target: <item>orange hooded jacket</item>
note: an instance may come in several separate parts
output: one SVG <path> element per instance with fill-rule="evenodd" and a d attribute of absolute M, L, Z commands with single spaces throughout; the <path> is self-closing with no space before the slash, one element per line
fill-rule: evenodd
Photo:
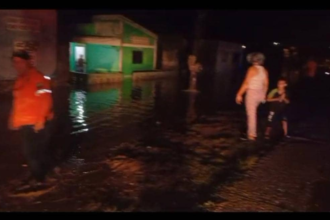
<path fill-rule="evenodd" d="M 10 125 L 13 129 L 17 129 L 23 126 L 28 125 L 44 124 L 47 120 L 53 120 L 53 110 L 52 112 L 53 102 L 51 92 L 51 85 L 50 78 L 45 76 L 34 68 L 33 68 L 24 76 L 18 77 L 15 83 L 13 91 L 13 96 L 14 96 L 12 113 L 11 118 Z"/>

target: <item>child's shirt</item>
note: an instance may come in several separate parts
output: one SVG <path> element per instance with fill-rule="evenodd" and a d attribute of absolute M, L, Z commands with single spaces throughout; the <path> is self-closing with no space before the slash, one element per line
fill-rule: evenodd
<path fill-rule="evenodd" d="M 274 102 L 270 102 L 270 111 L 279 112 L 284 110 L 288 104 L 283 101 L 282 102 L 278 101 L 272 101 Z M 268 98 L 270 99 L 277 98 L 281 97 L 281 94 L 279 92 L 277 88 L 275 89 L 274 89 L 268 94 Z M 288 99 L 288 95 L 286 91 L 285 92 L 285 98 Z"/>

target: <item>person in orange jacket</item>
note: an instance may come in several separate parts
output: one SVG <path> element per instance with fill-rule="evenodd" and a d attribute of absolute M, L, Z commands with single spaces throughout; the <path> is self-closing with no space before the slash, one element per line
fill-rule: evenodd
<path fill-rule="evenodd" d="M 49 123 L 53 118 L 53 103 L 50 85 L 50 78 L 45 76 L 32 66 L 30 56 L 27 51 L 15 51 L 12 57 L 13 66 L 18 73 L 18 76 L 15 83 L 13 91 L 13 97 L 14 97 L 12 110 L 9 122 L 9 128 L 13 130 L 20 130 L 22 134 L 24 154 L 31 172 L 31 178 L 40 183 L 44 182 L 47 173 L 51 167 L 51 156 L 49 151 L 50 131 Z"/>

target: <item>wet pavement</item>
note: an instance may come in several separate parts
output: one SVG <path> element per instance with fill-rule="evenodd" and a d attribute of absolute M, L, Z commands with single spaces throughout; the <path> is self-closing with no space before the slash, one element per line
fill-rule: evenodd
<path fill-rule="evenodd" d="M 294 125 L 294 130 L 292 133 L 303 135 L 303 137 L 294 136 L 290 139 L 280 143 L 266 156 L 256 159 L 247 172 L 234 175 L 229 182 L 218 187 L 217 192 L 213 194 L 213 199 L 204 204 L 205 208 L 210 211 L 221 212 L 330 212 L 330 168 L 329 157 L 330 153 L 329 130 L 329 107 L 325 107 L 313 116 L 305 119 L 300 123 Z"/>
<path fill-rule="evenodd" d="M 330 170 L 328 156 L 330 152 L 329 144 L 325 145 L 295 141 L 291 141 L 277 146 L 274 151 L 259 161 L 256 166 L 232 183 L 220 187 L 214 197 L 216 198 L 213 202 L 209 202 L 209 210 L 219 212 L 296 212 L 317 211 L 330 212 L 330 202 L 329 198 L 330 183 L 329 178 Z"/>
<path fill-rule="evenodd" d="M 253 182 L 253 177 L 246 177 L 246 185 L 263 186 L 268 191 L 261 194 L 266 195 L 271 193 L 266 186 L 269 185 L 296 193 L 293 189 L 278 185 L 282 180 L 294 185 L 298 182 L 305 184 L 308 176 L 314 180 L 318 180 L 318 174 L 311 168 L 317 165 L 318 156 L 326 155 L 327 148 L 324 144 L 316 150 L 305 142 L 288 144 L 279 147 L 277 143 L 267 143 L 261 140 L 254 144 L 244 142 L 239 139 L 245 118 L 244 113 L 240 107 L 231 105 L 232 96 L 230 92 L 211 88 L 227 88 L 221 86 L 221 82 L 214 81 L 199 93 L 193 94 L 182 92 L 186 88 L 176 80 L 165 80 L 141 82 L 134 82 L 127 80 L 121 85 L 102 86 L 83 89 L 71 89 L 67 87 L 59 87 L 54 92 L 56 119 L 53 124 L 54 130 L 53 150 L 60 162 L 61 171 L 59 175 L 52 175 L 50 187 L 34 192 L 15 192 L 15 188 L 27 173 L 27 167 L 23 166 L 24 160 L 21 154 L 19 133 L 7 130 L 6 125 L 11 103 L 11 97 L 1 97 L 2 105 L 0 116 L 1 141 L 0 170 L 2 176 L 0 183 L 0 210 L 7 211 L 194 211 L 265 210 L 272 211 L 268 197 L 254 197 L 263 201 L 267 208 L 250 205 L 248 209 L 243 205 L 235 205 L 237 197 L 230 197 L 226 190 L 217 188 L 237 172 L 241 178 L 247 170 L 252 169 L 251 173 L 256 172 L 256 181 L 269 179 L 262 177 L 274 169 L 273 183 L 267 182 Z M 302 135 L 307 129 L 314 130 L 312 126 L 318 120 L 318 125 L 327 125 L 323 117 L 310 121 L 306 120 L 296 123 L 295 135 Z M 273 150 L 270 159 L 269 169 L 258 172 L 263 163 L 257 164 L 260 154 L 265 155 L 269 150 Z M 299 171 L 306 169 L 306 176 L 296 172 L 297 181 L 284 178 L 293 174 L 303 160 L 305 165 Z M 291 163 L 293 155 L 300 148 L 301 157 L 297 157 L 297 165 Z M 296 199 L 282 202 L 288 203 L 294 208 Z M 315 198 L 310 197 L 312 202 L 320 198 L 315 190 Z M 256 188 L 246 188 L 247 193 L 253 193 Z M 283 195 L 279 193 L 277 201 L 281 204 Z M 234 189 L 239 182 L 233 178 Z M 219 202 L 221 196 L 227 203 Z M 260 127 L 265 124 L 261 119 Z M 282 165 L 275 168 L 276 163 Z M 321 138 L 315 135 L 311 138 Z M 309 132 L 312 136 L 316 132 Z M 237 185 L 239 189 L 245 189 Z"/>
<path fill-rule="evenodd" d="M 34 192 L 15 192 L 16 187 L 27 173 L 27 168 L 24 164 L 24 159 L 21 154 L 19 132 L 8 131 L 6 125 L 11 103 L 11 97 L 4 97 L 1 118 L 2 138 L 6 142 L 1 142 L 0 147 L 7 154 L 1 154 L 0 170 L 3 175 L 0 184 L 2 201 L 0 209 L 15 211 L 97 211 L 109 211 L 113 210 L 126 211 L 150 211 L 165 210 L 170 211 L 199 210 L 198 203 L 201 191 L 208 187 L 218 170 L 225 170 L 221 166 L 226 160 L 220 157 L 228 158 L 232 154 L 229 148 L 237 142 L 233 135 L 239 136 L 240 120 L 229 120 L 225 107 L 222 114 L 215 114 L 225 100 L 217 100 L 216 94 L 208 95 L 207 91 L 196 94 L 182 92 L 185 88 L 176 81 L 168 80 L 141 82 L 133 82 L 128 80 L 121 85 L 102 86 L 71 90 L 70 88 L 62 87 L 55 89 L 54 94 L 56 119 L 53 124 L 54 132 L 53 149 L 60 162 L 61 174 L 53 179 L 52 187 Z M 217 125 L 205 118 L 205 114 L 216 115 Z M 199 119 L 205 123 L 196 123 Z"/>

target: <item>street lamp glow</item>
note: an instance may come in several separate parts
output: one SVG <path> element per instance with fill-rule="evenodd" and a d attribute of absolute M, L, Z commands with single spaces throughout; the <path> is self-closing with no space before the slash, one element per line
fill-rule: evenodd
<path fill-rule="evenodd" d="M 272 43 L 276 46 L 280 44 L 278 42 L 274 42 Z"/>
<path fill-rule="evenodd" d="M 241 48 L 246 49 L 246 46 L 244 45 L 241 46 L 243 47 Z"/>

